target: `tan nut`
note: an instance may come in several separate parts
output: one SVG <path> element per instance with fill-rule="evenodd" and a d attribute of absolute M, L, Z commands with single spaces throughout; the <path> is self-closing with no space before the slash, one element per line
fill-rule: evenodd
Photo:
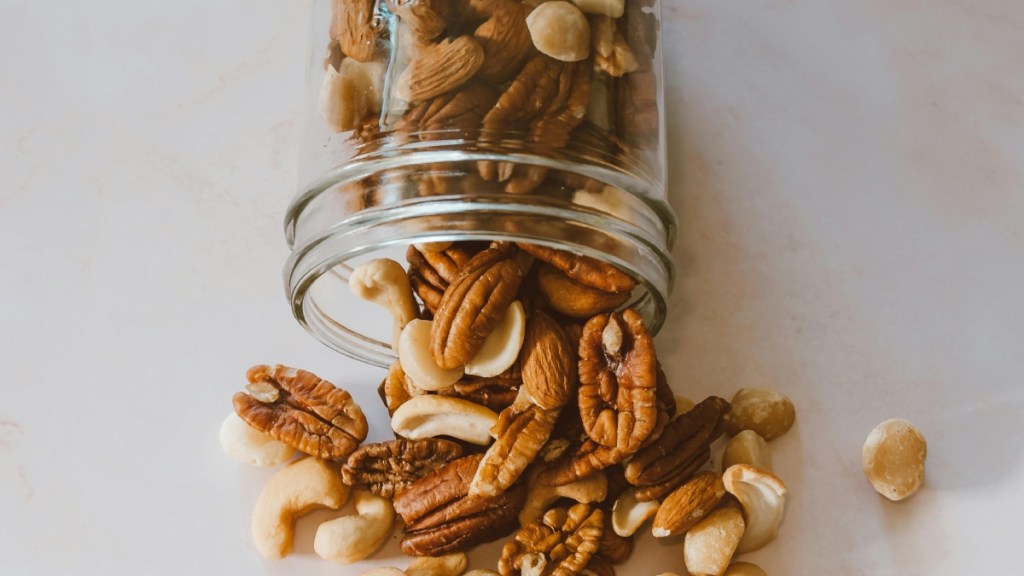
<path fill-rule="evenodd" d="M 583 12 L 589 14 L 596 14 L 608 16 L 614 18 L 618 18 L 622 16 L 624 12 L 625 0 L 573 0 L 573 3 Z"/>
<path fill-rule="evenodd" d="M 722 477 L 726 490 L 739 500 L 747 527 L 737 548 L 738 553 L 743 553 L 758 550 L 776 538 L 784 514 L 787 489 L 782 480 L 770 472 L 745 464 L 737 464 L 727 468 Z"/>
<path fill-rule="evenodd" d="M 384 77 L 386 68 L 386 61 L 380 60 L 364 63 L 352 58 L 344 58 L 336 68 L 331 65 L 327 65 L 319 99 L 319 106 L 328 126 L 337 133 L 357 128 L 367 115 L 381 112 Z"/>
<path fill-rule="evenodd" d="M 463 576 L 500 576 L 498 572 L 492 570 L 486 569 L 473 569 L 463 574 Z"/>
<path fill-rule="evenodd" d="M 348 499 L 349 488 L 343 484 L 339 471 L 321 460 L 308 457 L 290 464 L 279 471 L 270 479 L 257 500 L 252 519 L 252 532 L 257 549 L 264 556 L 270 558 L 282 558 L 291 551 L 295 518 L 319 508 L 337 509 Z"/>
<path fill-rule="evenodd" d="M 406 572 L 394 567 L 378 567 L 362 573 L 359 576 L 406 576 Z"/>
<path fill-rule="evenodd" d="M 419 312 L 406 271 L 399 262 L 389 259 L 377 259 L 366 262 L 354 269 L 349 280 L 350 290 L 357 296 L 387 309 L 393 318 L 392 345 L 397 349 L 403 328 L 410 322 L 418 318 Z"/>
<path fill-rule="evenodd" d="M 883 422 L 874 428 L 867 438 L 862 450 L 862 460 L 864 473 L 878 493 L 893 501 L 900 501 L 913 495 L 923 483 L 925 475 L 925 462 L 927 455 L 927 443 L 922 433 L 909 421 L 901 419 L 891 419 Z"/>
<path fill-rule="evenodd" d="M 413 560 L 405 570 L 406 576 L 459 576 L 468 568 L 468 558 L 465 553 L 459 552 L 436 557 L 418 557 Z"/>
<path fill-rule="evenodd" d="M 479 445 L 487 445 L 491 442 L 490 429 L 497 421 L 498 415 L 488 408 L 460 398 L 434 395 L 421 395 L 412 398 L 404 403 L 395 411 L 391 422 L 393 431 L 399 436 L 411 439 L 419 439 L 438 436 L 448 436 Z"/>
<path fill-rule="evenodd" d="M 568 498 L 580 503 L 594 503 L 602 501 L 607 497 L 608 481 L 606 474 L 602 471 L 594 473 L 584 478 L 559 486 L 549 486 L 538 481 L 537 477 L 542 470 L 534 468 L 530 473 L 527 480 L 528 489 L 525 503 L 518 516 L 520 525 L 524 526 L 542 517 L 555 502 L 562 498 Z"/>
<path fill-rule="evenodd" d="M 222 448 L 231 457 L 242 462 L 261 467 L 271 467 L 291 460 L 297 452 L 294 448 L 276 440 L 264 433 L 251 427 L 235 413 L 231 412 L 223 422 L 219 433 L 219 437 Z"/>
<path fill-rule="evenodd" d="M 722 500 L 726 492 L 721 475 L 709 471 L 698 474 L 667 496 L 662 503 L 654 519 L 651 533 L 656 537 L 666 537 L 678 535 L 688 530 L 706 516 Z"/>
<path fill-rule="evenodd" d="M 398 345 L 398 354 L 401 365 L 407 376 L 411 378 L 415 385 L 425 390 L 435 391 L 450 387 L 462 377 L 464 371 L 462 367 L 451 369 L 443 369 L 438 367 L 430 351 L 430 333 L 434 322 L 426 320 L 413 320 L 407 324 L 401 333 Z"/>
<path fill-rule="evenodd" d="M 453 245 L 453 241 L 439 241 L 435 242 L 431 242 L 415 243 L 414 246 L 418 251 L 429 253 L 435 253 L 442 252 Z"/>
<path fill-rule="evenodd" d="M 730 564 L 722 576 L 767 576 L 764 570 L 754 564 L 746 562 L 737 562 Z"/>
<path fill-rule="evenodd" d="M 503 318 L 494 329 L 486 338 L 480 350 L 466 363 L 464 370 L 466 374 L 482 377 L 494 377 L 504 372 L 515 363 L 523 343 L 525 334 L 526 318 L 523 306 L 520 301 L 514 301 L 508 308 Z"/>
<path fill-rule="evenodd" d="M 771 451 L 767 443 L 762 437 L 752 430 L 744 430 L 729 440 L 725 448 L 722 458 L 722 468 L 726 469 L 735 464 L 748 464 L 767 471 L 772 471 Z"/>
<path fill-rule="evenodd" d="M 726 430 L 731 435 L 735 435 L 744 430 L 753 430 L 768 441 L 780 436 L 791 428 L 795 420 L 795 409 L 790 399 L 782 393 L 767 388 L 745 388 L 739 390 L 731 401 L 732 409 L 726 417 Z"/>
<path fill-rule="evenodd" d="M 583 12 L 572 3 L 561 0 L 555 0 L 538 5 L 527 18 L 527 25 L 535 47 L 541 52 L 551 57 L 564 62 L 571 62 L 583 60 L 590 54 L 590 26 Z"/>
<path fill-rule="evenodd" d="M 611 517 L 611 524 L 614 531 L 617 535 L 624 537 L 632 536 L 649 520 L 656 516 L 660 503 L 656 500 L 641 502 L 636 499 L 634 490 L 630 489 L 623 492 L 616 501 L 613 506 Z"/>
<path fill-rule="evenodd" d="M 345 516 L 320 524 L 316 532 L 314 543 L 314 551 L 322 558 L 336 562 L 350 564 L 364 559 L 377 550 L 391 536 L 395 513 L 390 501 L 363 490 L 355 490 L 353 497 L 356 514 Z"/>
<path fill-rule="evenodd" d="M 734 508 L 727 507 L 715 510 L 687 532 L 684 541 L 684 562 L 688 571 L 694 576 L 720 576 L 725 572 L 743 534 L 745 526 L 742 514 Z"/>

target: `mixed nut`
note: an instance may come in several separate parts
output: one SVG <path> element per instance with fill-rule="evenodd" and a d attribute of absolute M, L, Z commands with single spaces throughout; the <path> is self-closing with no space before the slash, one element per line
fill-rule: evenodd
<path fill-rule="evenodd" d="M 353 292 L 389 311 L 395 323 L 398 358 L 379 387 L 379 395 L 390 415 L 394 440 L 366 444 L 367 422 L 349 394 L 312 374 L 283 366 L 250 368 L 247 392 L 237 393 L 227 431 L 247 423 L 246 432 L 229 434 L 225 449 L 242 460 L 264 464 L 280 463 L 293 448 L 311 456 L 284 467 L 261 495 L 252 528 L 261 553 L 278 558 L 290 550 L 291 518 L 315 506 L 337 509 L 354 493 L 356 513 L 321 524 L 313 549 L 326 559 L 349 564 L 367 558 L 389 538 L 396 519 L 402 519 L 401 551 L 413 557 L 450 557 L 485 542 L 507 538 L 497 568 L 503 576 L 523 574 L 553 575 L 610 574 L 631 555 L 635 533 L 648 521 L 655 537 L 683 536 L 682 556 L 693 574 L 722 574 L 734 552 L 757 549 L 775 537 L 784 509 L 786 488 L 771 471 L 765 440 L 749 429 L 735 436 L 727 450 L 731 466 L 723 472 L 709 470 L 713 445 L 728 427 L 746 426 L 729 401 L 713 395 L 682 412 L 657 358 L 653 340 L 639 314 L 616 299 L 590 298 L 591 293 L 630 295 L 636 281 L 605 263 L 568 252 L 524 244 L 497 242 L 408 247 L 406 265 L 383 259 L 366 261 L 352 273 Z M 773 409 L 779 396 L 743 391 L 735 397 L 745 414 L 757 413 L 756 424 L 776 437 L 792 425 L 791 411 Z M 584 294 L 591 315 L 584 319 L 558 311 L 541 286 L 540 268 L 582 289 L 560 288 L 559 302 Z"/>

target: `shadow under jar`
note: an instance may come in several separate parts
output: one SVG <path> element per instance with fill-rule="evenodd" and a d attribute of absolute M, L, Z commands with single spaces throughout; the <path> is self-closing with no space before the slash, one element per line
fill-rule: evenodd
<path fill-rule="evenodd" d="M 652 333 L 662 325 L 674 274 L 669 252 L 675 236 L 675 218 L 666 202 L 660 4 L 657 0 L 558 0 L 537 5 L 515 0 L 315 0 L 305 120 L 299 174 L 301 186 L 286 214 L 286 238 L 292 250 L 283 275 L 295 318 L 323 343 L 356 359 L 386 367 L 394 359 L 386 313 L 352 296 L 347 281 L 357 264 L 385 256 L 404 263 L 410 244 L 509 241 L 554 248 L 608 263 L 637 281 L 620 306 L 640 311 Z"/>

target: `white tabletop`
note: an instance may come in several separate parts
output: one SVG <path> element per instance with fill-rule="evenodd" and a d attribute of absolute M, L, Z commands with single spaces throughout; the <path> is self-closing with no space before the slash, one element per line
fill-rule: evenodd
<path fill-rule="evenodd" d="M 789 484 L 791 498 L 779 540 L 749 556 L 772 576 L 1019 574 L 1024 496 L 1024 131 L 1024 4 L 1010 0 L 980 2 L 691 1 L 665 8 L 670 196 L 681 223 L 674 257 L 681 274 L 657 348 L 675 389 L 695 399 L 751 386 L 770 386 L 790 394 L 798 409 L 798 425 L 772 444 L 776 470 Z M 358 574 L 368 567 L 333 566 L 310 551 L 315 520 L 300 523 L 296 555 L 280 561 L 262 560 L 250 542 L 248 519 L 255 498 L 272 471 L 250 468 L 224 456 L 216 432 L 250 364 L 278 362 L 306 368 L 352 390 L 370 414 L 377 439 L 385 435 L 375 388 L 384 372 L 340 357 L 308 336 L 292 319 L 282 291 L 283 211 L 295 187 L 309 2 L 212 0 L 78 2 L 0 1 L 0 175 L 0 367 L 0 572 L 7 574 Z M 930 440 L 926 487 L 909 501 L 893 505 L 874 493 L 860 472 L 860 446 L 873 425 L 889 417 L 911 418 Z M 644 539 L 624 574 L 683 573 L 680 542 Z M 393 541 L 373 562 L 404 566 Z M 472 556 L 476 568 L 493 559 L 494 546 Z"/>

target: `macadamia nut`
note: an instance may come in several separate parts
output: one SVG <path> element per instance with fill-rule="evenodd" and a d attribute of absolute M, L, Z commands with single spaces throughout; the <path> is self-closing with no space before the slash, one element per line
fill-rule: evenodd
<path fill-rule="evenodd" d="M 925 462 L 927 455 L 927 443 L 922 433 L 909 421 L 901 419 L 891 419 L 883 422 L 874 428 L 867 438 L 862 450 L 862 460 L 864 473 L 878 493 L 893 501 L 900 501 L 913 495 L 923 483 L 925 474 Z"/>
<path fill-rule="evenodd" d="M 724 573 L 744 532 L 744 519 L 742 513 L 734 508 L 729 507 L 716 509 L 687 532 L 684 541 L 684 561 L 687 569 L 693 576 L 719 576 Z"/>
<path fill-rule="evenodd" d="M 733 436 L 744 430 L 752 430 L 768 441 L 780 436 L 789 430 L 795 422 L 795 409 L 790 399 L 782 393 L 767 388 L 745 388 L 739 390 L 731 401 L 732 408 L 725 420 L 728 433 Z"/>
<path fill-rule="evenodd" d="M 589 24 L 581 9 L 569 2 L 562 0 L 554 0 L 542 4 L 533 10 L 527 18 L 527 26 L 534 44 L 539 51 L 555 59 L 566 62 L 573 62 L 583 60 L 589 55 L 591 42 Z"/>

